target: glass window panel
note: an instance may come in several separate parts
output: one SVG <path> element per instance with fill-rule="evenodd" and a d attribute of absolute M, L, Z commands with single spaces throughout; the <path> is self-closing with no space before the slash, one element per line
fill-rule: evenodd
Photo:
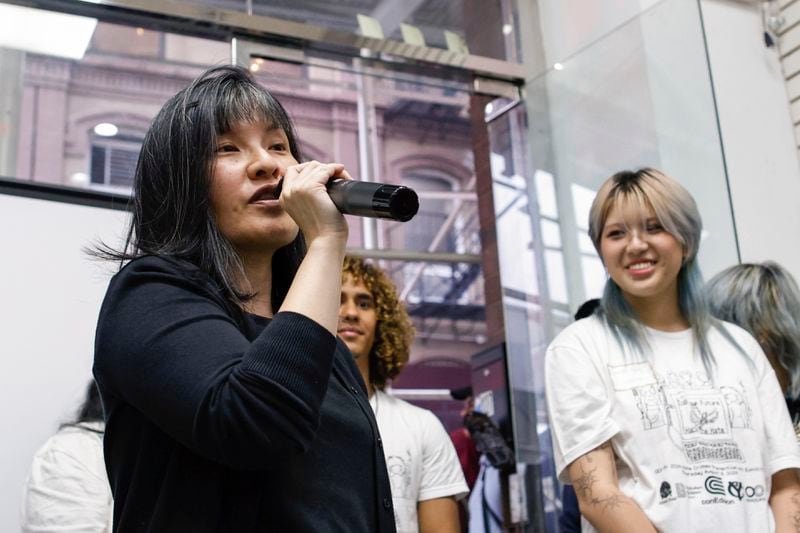
<path fill-rule="evenodd" d="M 617 15 L 605 13 L 588 21 L 589 26 L 571 25 L 576 34 L 564 34 L 560 15 L 586 9 L 583 2 L 537 1 L 542 49 L 534 52 L 528 66 L 559 61 L 563 66 L 527 80 L 524 116 L 493 118 L 489 125 L 492 148 L 508 164 L 514 153 L 530 158 L 528 166 L 513 171 L 524 177 L 525 185 L 514 190 L 531 198 L 528 219 L 504 225 L 505 209 L 513 199 L 506 176 L 493 175 L 507 342 L 511 356 L 513 393 L 521 398 L 530 392 L 535 396 L 537 431 L 525 433 L 541 437 L 527 440 L 531 463 L 537 463 L 543 476 L 555 479 L 543 383 L 545 346 L 561 329 L 572 322 L 571 315 L 581 302 L 601 294 L 607 276 L 586 234 L 589 210 L 597 188 L 608 176 L 622 169 L 646 166 L 660 167 L 683 183 L 697 199 L 709 234 L 703 241 L 700 260 L 705 270 L 716 270 L 712 265 L 736 262 L 735 239 L 728 205 L 726 184 L 698 6 L 696 2 L 669 1 L 648 2 L 649 8 L 631 20 L 628 15 L 599 34 L 593 31 L 595 23 L 603 24 Z M 542 287 L 535 297 L 535 307 L 513 292 L 521 277 L 514 268 L 522 261 L 519 243 L 523 227 L 542 234 L 531 251 Z M 553 230 L 551 224 L 560 224 L 561 247 L 554 249 L 539 246 Z M 537 170 L 553 176 L 555 202 L 546 198 L 550 195 L 537 178 Z M 545 503 L 540 516 L 548 513 L 546 530 L 556 530 L 555 515 Z M 518 420 L 525 420 L 527 406 L 515 410 Z M 573 48 L 577 35 L 593 37 Z M 515 137 L 509 124 L 516 121 L 521 133 Z M 548 210 L 555 204 L 558 208 L 557 216 Z M 519 327 L 526 321 L 530 328 Z"/>
<path fill-rule="evenodd" d="M 548 151 L 548 170 L 555 176 L 559 206 L 571 206 L 572 213 L 561 213 L 562 223 L 568 218 L 576 231 L 564 231 L 564 235 L 574 235 L 575 241 L 563 243 L 569 268 L 581 269 L 585 264 L 577 254 L 592 253 L 588 240 L 580 234 L 587 229 L 589 209 L 596 190 L 605 179 L 621 170 L 650 166 L 662 169 L 683 184 L 696 199 L 709 234 L 699 252 L 703 271 L 714 272 L 737 261 L 732 215 L 727 205 L 728 194 L 702 32 L 697 4 L 672 0 L 654 4 L 651 8 L 570 57 L 562 58 L 563 70 L 551 70 L 528 86 L 528 111 L 537 123 L 537 134 L 531 138 L 535 151 Z M 571 304 L 576 305 L 587 298 L 591 283 L 580 290 L 579 284 L 595 278 L 577 271 L 571 278 L 575 293 Z M 546 54 L 559 47 L 545 38 Z"/>
<path fill-rule="evenodd" d="M 423 199 L 415 219 L 416 223 L 405 228 L 405 241 L 404 248 L 408 250 L 426 250 L 431 248 L 439 231 L 446 223 L 452 209 L 452 201 L 435 197 Z M 417 191 L 445 192 L 454 190 L 452 183 L 438 177 L 412 171 L 409 175 L 403 177 L 403 183 Z M 454 232 L 448 232 L 436 247 L 436 251 L 451 252 L 456 252 L 456 236 Z"/>
<path fill-rule="evenodd" d="M 601 298 L 607 277 L 605 269 L 599 257 L 592 257 L 582 256 L 581 262 L 584 286 L 586 293 L 585 295 L 586 299 L 597 298 Z"/>
<path fill-rule="evenodd" d="M 123 147 L 109 147 L 110 153 L 108 183 L 111 185 L 130 188 L 133 184 L 134 174 L 139 153 L 138 147 L 125 148 Z"/>
<path fill-rule="evenodd" d="M 124 57 L 132 56 L 159 59 L 162 54 L 162 33 L 142 28 L 108 23 L 99 23 L 95 31 L 89 48 L 86 52 L 90 55 L 116 55 Z"/>
<path fill-rule="evenodd" d="M 580 229 L 576 232 L 577 234 L 577 239 L 579 251 L 583 254 L 587 254 L 596 255 L 596 251 L 591 239 L 585 229 Z"/>
<path fill-rule="evenodd" d="M 362 67 L 357 59 L 352 62 L 310 56 L 308 64 L 300 65 L 265 59 L 251 59 L 251 70 L 283 103 L 294 120 L 304 158 L 342 162 L 356 179 L 408 184 L 420 193 L 420 210 L 415 218 L 405 223 L 351 219 L 350 246 L 356 248 L 379 247 L 410 251 L 453 252 L 475 254 L 480 253 L 476 198 L 470 181 L 473 175 L 471 129 L 468 118 L 469 93 L 463 85 L 415 75 L 404 75 Z"/>
<path fill-rule="evenodd" d="M 558 212 L 553 175 L 547 172 L 541 170 L 537 170 L 534 176 L 537 197 L 539 205 L 539 211 L 540 215 L 554 219 L 558 219 Z"/>
<path fill-rule="evenodd" d="M 132 25 L 114 24 L 98 21 L 82 58 L 74 59 L 39 53 L 19 53 L 15 69 L 6 69 L 0 80 L 0 93 L 14 95 L 17 113 L 9 128 L 15 147 L 14 151 L 0 150 L 0 166 L 6 175 L 19 179 L 83 187 L 112 186 L 121 191 L 129 190 L 135 161 L 144 133 L 153 117 L 167 99 L 188 83 L 206 67 L 231 61 L 229 43 L 153 31 Z M 95 134 L 94 127 L 102 123 L 113 124 L 118 133 L 104 138 Z M 69 36 L 63 33 L 46 35 L 50 41 L 66 40 Z M 3 57 L 9 57 L 14 51 L 0 48 Z M 17 93 L 10 93 L 12 87 L 21 88 Z"/>
<path fill-rule="evenodd" d="M 538 295 L 539 291 L 536 277 L 537 267 L 532 248 L 529 244 L 533 242 L 530 222 L 527 214 L 509 206 L 518 206 L 524 198 L 519 191 L 510 188 L 496 181 L 493 190 L 495 202 L 496 226 L 498 245 L 498 253 L 501 258 L 513 258 L 513 260 L 500 260 L 500 270 L 504 288 L 510 289 L 528 295 Z"/>
<path fill-rule="evenodd" d="M 543 246 L 551 248 L 561 248 L 561 243 L 560 228 L 557 223 L 549 220 L 543 219 L 541 222 L 542 238 Z"/>
<path fill-rule="evenodd" d="M 555 302 L 567 304 L 568 300 L 568 295 L 567 282 L 565 274 L 564 256 L 561 251 L 553 250 L 544 250 L 544 257 L 548 275 L 548 286 L 550 298 Z"/>
<path fill-rule="evenodd" d="M 91 162 L 90 175 L 91 183 L 98 184 L 106 184 L 106 147 L 94 145 L 91 148 Z"/>
<path fill-rule="evenodd" d="M 588 230 L 588 222 L 591 205 L 596 194 L 595 190 L 578 183 L 571 183 L 570 188 L 572 195 L 575 223 L 577 227 L 583 230 Z"/>
<path fill-rule="evenodd" d="M 427 46 L 446 49 L 448 45 L 445 31 L 450 32 L 461 39 L 470 38 L 467 43 L 470 53 L 514 61 L 518 58 L 519 35 L 514 3 L 509 0 L 454 1 L 448 0 L 359 0 L 344 2 L 332 2 L 324 0 L 240 0 L 183 0 L 189 3 L 236 11 L 247 11 L 248 7 L 252 8 L 252 14 L 273 17 L 354 34 L 360 34 L 356 15 L 362 14 L 377 20 L 385 38 L 403 42 L 401 23 L 412 25 L 419 29 L 423 36 Z"/>

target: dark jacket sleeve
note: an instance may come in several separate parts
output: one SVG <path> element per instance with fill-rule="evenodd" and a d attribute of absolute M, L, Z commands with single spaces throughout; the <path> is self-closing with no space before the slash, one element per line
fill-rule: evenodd
<path fill-rule="evenodd" d="M 163 431 L 194 452 L 230 467 L 248 469 L 267 468 L 288 455 L 305 451 L 313 439 L 319 424 L 321 404 L 326 393 L 336 344 L 335 337 L 311 319 L 295 313 L 278 313 L 255 341 L 250 342 L 235 323 L 210 281 L 197 273 L 189 275 L 179 263 L 160 258 L 148 257 L 131 262 L 112 280 L 101 311 L 96 335 L 95 372 L 97 379 L 121 401 L 136 409 Z"/>

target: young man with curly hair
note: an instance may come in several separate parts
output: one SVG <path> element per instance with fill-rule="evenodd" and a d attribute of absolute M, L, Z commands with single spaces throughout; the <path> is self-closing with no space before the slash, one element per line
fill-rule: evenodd
<path fill-rule="evenodd" d="M 415 406 L 385 392 L 387 382 L 398 375 L 408 361 L 414 331 L 405 307 L 399 300 L 395 286 L 383 271 L 359 258 L 347 257 L 344 262 L 338 332 L 352 353 L 369 392 L 371 405 L 378 423 L 391 485 L 397 533 L 422 532 L 458 533 L 459 529 L 457 498 L 464 496 L 468 490 L 454 447 L 442 424 L 432 412 Z"/>

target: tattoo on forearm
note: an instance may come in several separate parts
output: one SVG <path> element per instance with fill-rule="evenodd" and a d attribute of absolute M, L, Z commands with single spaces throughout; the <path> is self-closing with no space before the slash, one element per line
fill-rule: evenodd
<path fill-rule="evenodd" d="M 792 507 L 791 510 L 791 522 L 795 532 L 800 533 L 800 492 L 794 492 L 791 496 Z"/>
<path fill-rule="evenodd" d="M 578 464 L 581 470 L 581 474 L 573 483 L 575 491 L 579 498 L 595 507 L 600 506 L 604 512 L 613 509 L 624 503 L 619 495 L 614 495 L 606 497 L 598 497 L 594 495 L 594 486 L 597 481 L 595 474 L 597 467 L 589 468 L 584 468 L 584 462 L 592 464 L 594 463 L 592 456 L 593 450 L 580 459 Z M 602 449 L 611 445 L 607 442 L 596 449 Z"/>

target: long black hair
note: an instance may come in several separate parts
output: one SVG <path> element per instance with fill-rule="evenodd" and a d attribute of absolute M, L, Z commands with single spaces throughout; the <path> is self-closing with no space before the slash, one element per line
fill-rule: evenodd
<path fill-rule="evenodd" d="M 101 433 L 103 432 L 83 426 L 82 424 L 89 422 L 104 422 L 104 414 L 100 395 L 95 380 L 91 379 L 87 387 L 85 397 L 83 402 L 76 413 L 76 418 L 61 425 L 60 429 L 66 427 L 81 427 L 87 430 Z"/>
<path fill-rule="evenodd" d="M 301 160 L 293 125 L 286 111 L 273 95 L 254 80 L 248 70 L 235 66 L 218 66 L 206 70 L 188 86 L 169 99 L 153 120 L 144 138 L 135 173 L 132 203 L 133 215 L 125 246 L 121 253 L 103 245 L 94 252 L 96 256 L 124 261 L 147 255 L 170 256 L 186 260 L 196 265 L 219 285 L 226 300 L 238 309 L 254 295 L 238 288 L 235 280 L 243 278 L 243 267 L 239 256 L 231 243 L 219 230 L 209 199 L 209 194 L 218 135 L 228 132 L 235 123 L 262 121 L 266 124 L 283 129 L 288 139 L 290 152 L 297 161 Z M 306 250 L 303 234 L 299 233 L 294 241 L 276 251 L 272 259 L 272 286 L 271 299 L 274 313 L 283 301 Z"/>

